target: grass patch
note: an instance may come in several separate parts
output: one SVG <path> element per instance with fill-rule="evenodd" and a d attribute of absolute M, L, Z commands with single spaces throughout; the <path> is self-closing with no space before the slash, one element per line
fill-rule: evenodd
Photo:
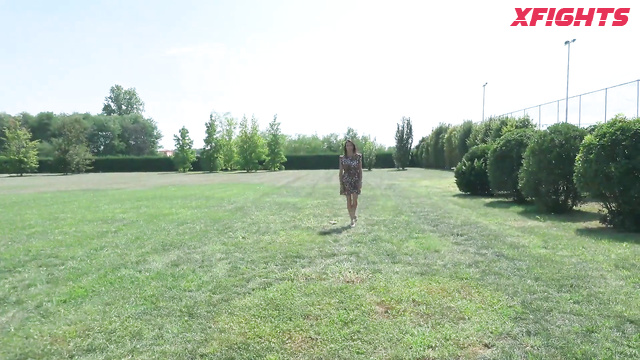
<path fill-rule="evenodd" d="M 599 226 L 594 205 L 564 216 L 540 215 L 527 205 L 516 205 L 499 199 L 457 196 L 451 172 L 411 169 L 403 172 L 376 170 L 365 174 L 358 227 L 352 229 L 332 171 L 300 171 L 248 174 L 89 174 L 77 176 L 34 176 L 0 180 L 0 359 L 51 358 L 329 358 L 342 359 L 397 358 L 420 359 L 530 358 L 535 359 L 632 358 L 640 356 L 640 236 L 612 231 Z"/>

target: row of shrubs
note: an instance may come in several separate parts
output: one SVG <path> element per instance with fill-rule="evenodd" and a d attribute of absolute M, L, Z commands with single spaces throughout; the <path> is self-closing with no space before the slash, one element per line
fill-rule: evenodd
<path fill-rule="evenodd" d="M 89 172 L 169 172 L 176 171 L 176 167 L 175 163 L 171 157 L 161 156 L 151 156 L 141 157 L 123 156 L 121 157 L 97 157 L 93 158 L 90 166 Z M 287 160 L 284 164 L 285 168 L 289 170 L 306 170 L 329 169 L 338 169 L 338 156 L 331 154 L 323 154 L 321 155 L 287 155 Z M 38 173 L 62 173 L 61 167 L 52 159 L 39 159 Z M 385 152 L 376 154 L 375 168 L 394 168 L 395 164 L 393 158 L 393 153 L 389 152 Z M 194 171 L 203 171 L 203 162 L 199 156 L 192 164 Z M 0 156 L 0 173 L 7 173 L 6 166 L 7 160 Z"/>
<path fill-rule="evenodd" d="M 640 231 L 640 118 L 628 119 L 622 115 L 617 115 L 611 121 L 585 129 L 566 123 L 555 124 L 543 131 L 530 128 L 512 129 L 493 141 L 471 147 L 455 168 L 455 181 L 461 192 L 476 195 L 505 195 L 518 202 L 533 201 L 542 211 L 550 213 L 561 213 L 569 211 L 589 198 L 601 203 L 604 211 L 601 223 L 614 227 L 634 231 Z"/>

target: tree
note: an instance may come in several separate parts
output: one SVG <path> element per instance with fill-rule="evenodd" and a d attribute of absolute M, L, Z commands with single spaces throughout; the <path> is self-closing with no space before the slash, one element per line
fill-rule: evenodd
<path fill-rule="evenodd" d="M 285 169 L 282 163 L 286 162 L 286 158 L 284 154 L 284 139 L 281 133 L 280 124 L 277 120 L 277 115 L 274 115 L 274 117 L 268 128 L 266 136 L 267 140 L 266 147 L 267 145 L 267 158 L 264 166 L 271 171 Z"/>
<path fill-rule="evenodd" d="M 91 154 L 87 142 L 87 136 L 88 126 L 82 117 L 76 114 L 62 118 L 56 127 L 54 131 L 56 135 L 52 142 L 55 150 L 54 161 L 64 174 L 84 172 L 90 168 L 91 161 Z"/>
<path fill-rule="evenodd" d="M 461 155 L 458 155 L 457 148 L 458 133 L 460 130 L 460 125 L 458 125 L 449 127 L 444 137 L 444 146 L 445 168 L 448 169 L 454 168 L 458 164 L 461 159 Z"/>
<path fill-rule="evenodd" d="M 218 129 L 218 125 L 221 120 L 220 114 L 213 112 L 210 116 L 209 122 L 205 124 L 206 127 L 204 143 L 204 147 L 201 154 L 203 169 L 210 172 L 219 171 L 221 163 L 220 159 L 221 153 L 220 135 Z"/>
<path fill-rule="evenodd" d="M 195 151 L 193 149 L 193 141 L 189 135 L 189 131 L 183 126 L 180 130 L 178 135 L 174 135 L 174 140 L 176 149 L 173 156 L 174 162 L 179 172 L 187 172 L 192 169 L 192 162 L 195 161 L 196 157 Z"/>
<path fill-rule="evenodd" d="M 395 138 L 396 142 L 394 157 L 394 161 L 397 169 L 404 169 L 408 166 L 411 156 L 411 152 L 413 140 L 412 125 L 409 117 L 403 117 L 401 123 L 402 124 L 397 124 L 397 129 Z"/>
<path fill-rule="evenodd" d="M 302 135 L 298 134 L 293 137 L 288 138 L 285 143 L 285 154 L 290 155 L 307 155 L 324 154 L 328 153 L 325 141 L 316 134 L 312 135 Z M 343 140 L 338 140 L 338 148 L 337 152 L 333 152 L 334 154 L 342 152 Z"/>
<path fill-rule="evenodd" d="M 237 147 L 238 158 L 237 159 L 238 167 L 248 172 L 253 171 L 257 171 L 259 167 L 259 161 L 264 159 L 264 142 L 260 135 L 258 124 L 256 118 L 252 117 L 251 125 L 249 125 L 248 120 L 244 115 L 240 123 L 239 135 L 236 143 Z"/>
<path fill-rule="evenodd" d="M 364 164 L 369 171 L 371 171 L 376 161 L 376 156 L 377 148 L 376 139 L 371 140 L 369 136 L 363 137 L 364 144 L 362 152 Z"/>
<path fill-rule="evenodd" d="M 6 113 L 2 112 L 0 112 L 0 133 L 2 133 L 6 127 L 8 127 L 11 121 L 15 121 L 15 119 L 10 115 Z M 3 137 L 0 136 L 0 149 L 3 149 L 5 141 Z"/>
<path fill-rule="evenodd" d="M 424 168 L 427 168 L 429 164 L 428 150 L 429 140 L 429 136 L 425 136 L 421 138 L 416 146 L 416 150 L 415 152 L 417 165 Z"/>
<path fill-rule="evenodd" d="M 121 136 L 122 128 L 119 119 L 110 116 L 98 115 L 90 118 L 90 123 L 87 137 L 89 149 L 94 156 L 112 156 L 120 154 L 124 151 L 125 147 L 121 140 Z"/>
<path fill-rule="evenodd" d="M 23 121 L 26 119 L 26 124 L 24 124 L 30 131 L 32 135 L 33 140 L 40 140 L 43 142 L 50 142 L 52 138 L 53 134 L 53 130 L 55 123 L 59 120 L 57 116 L 52 112 L 42 112 L 33 117 L 26 117 Z"/>
<path fill-rule="evenodd" d="M 322 140 L 324 150 L 328 153 L 335 154 L 342 153 L 343 140 L 342 142 L 338 133 L 332 133 L 322 137 L 321 142 Z"/>
<path fill-rule="evenodd" d="M 233 170 L 236 162 L 236 148 L 234 143 L 235 133 L 237 122 L 228 112 L 224 117 L 224 120 L 220 120 L 221 137 L 220 140 L 221 167 L 222 169 Z"/>
<path fill-rule="evenodd" d="M 102 113 L 109 116 L 116 115 L 142 114 L 144 111 L 144 103 L 139 97 L 135 88 L 124 89 L 121 85 L 115 85 L 111 87 L 109 96 L 105 97 L 105 102 L 102 111 Z"/>
<path fill-rule="evenodd" d="M 351 140 L 357 146 L 355 147 L 361 148 L 363 144 L 356 130 L 350 127 L 348 127 L 343 139 L 341 146 L 342 149 L 342 147 L 346 141 L 347 140 Z M 343 151 L 341 148 L 341 152 Z"/>
<path fill-rule="evenodd" d="M 147 119 L 139 114 L 133 114 L 122 116 L 117 118 L 120 124 L 119 142 L 122 142 L 122 150 L 123 155 L 137 156 L 156 155 L 159 145 L 159 141 L 162 137 L 161 133 L 153 119 Z"/>
<path fill-rule="evenodd" d="M 34 172 L 38 169 L 38 140 L 32 141 L 31 138 L 32 136 L 28 129 L 21 126 L 14 120 L 9 123 L 9 126 L 4 129 L 4 150 L 2 154 L 8 159 L 7 168 L 10 173 L 14 173 L 21 176 L 25 173 Z"/>
<path fill-rule="evenodd" d="M 468 141 L 473 131 L 474 125 L 472 121 L 466 119 L 462 124 L 457 134 L 458 138 L 456 141 L 457 150 L 457 154 L 460 160 L 468 151 L 469 149 Z"/>
<path fill-rule="evenodd" d="M 429 137 L 430 141 L 429 145 L 429 149 L 430 161 L 436 169 L 447 169 L 445 150 L 445 138 L 450 126 L 449 124 L 440 123 L 432 132 Z"/>

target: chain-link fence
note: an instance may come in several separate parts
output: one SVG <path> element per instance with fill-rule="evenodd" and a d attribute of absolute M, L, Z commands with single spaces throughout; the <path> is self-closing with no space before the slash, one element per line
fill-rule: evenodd
<path fill-rule="evenodd" d="M 640 117 L 640 79 L 629 82 L 574 96 L 568 98 L 568 118 L 566 114 L 567 99 L 557 100 L 515 111 L 506 113 L 500 116 L 516 116 L 527 115 L 542 129 L 559 122 L 567 122 L 585 127 L 611 119 L 615 114 L 622 113 L 629 117 Z"/>

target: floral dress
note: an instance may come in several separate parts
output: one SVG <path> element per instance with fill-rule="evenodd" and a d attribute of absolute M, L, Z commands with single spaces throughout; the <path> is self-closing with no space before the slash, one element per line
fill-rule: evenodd
<path fill-rule="evenodd" d="M 359 194 L 361 193 L 360 186 L 362 180 L 360 170 L 362 159 L 362 154 L 357 154 L 353 157 L 340 156 L 340 163 L 342 167 L 343 171 L 340 187 L 340 195 Z"/>

